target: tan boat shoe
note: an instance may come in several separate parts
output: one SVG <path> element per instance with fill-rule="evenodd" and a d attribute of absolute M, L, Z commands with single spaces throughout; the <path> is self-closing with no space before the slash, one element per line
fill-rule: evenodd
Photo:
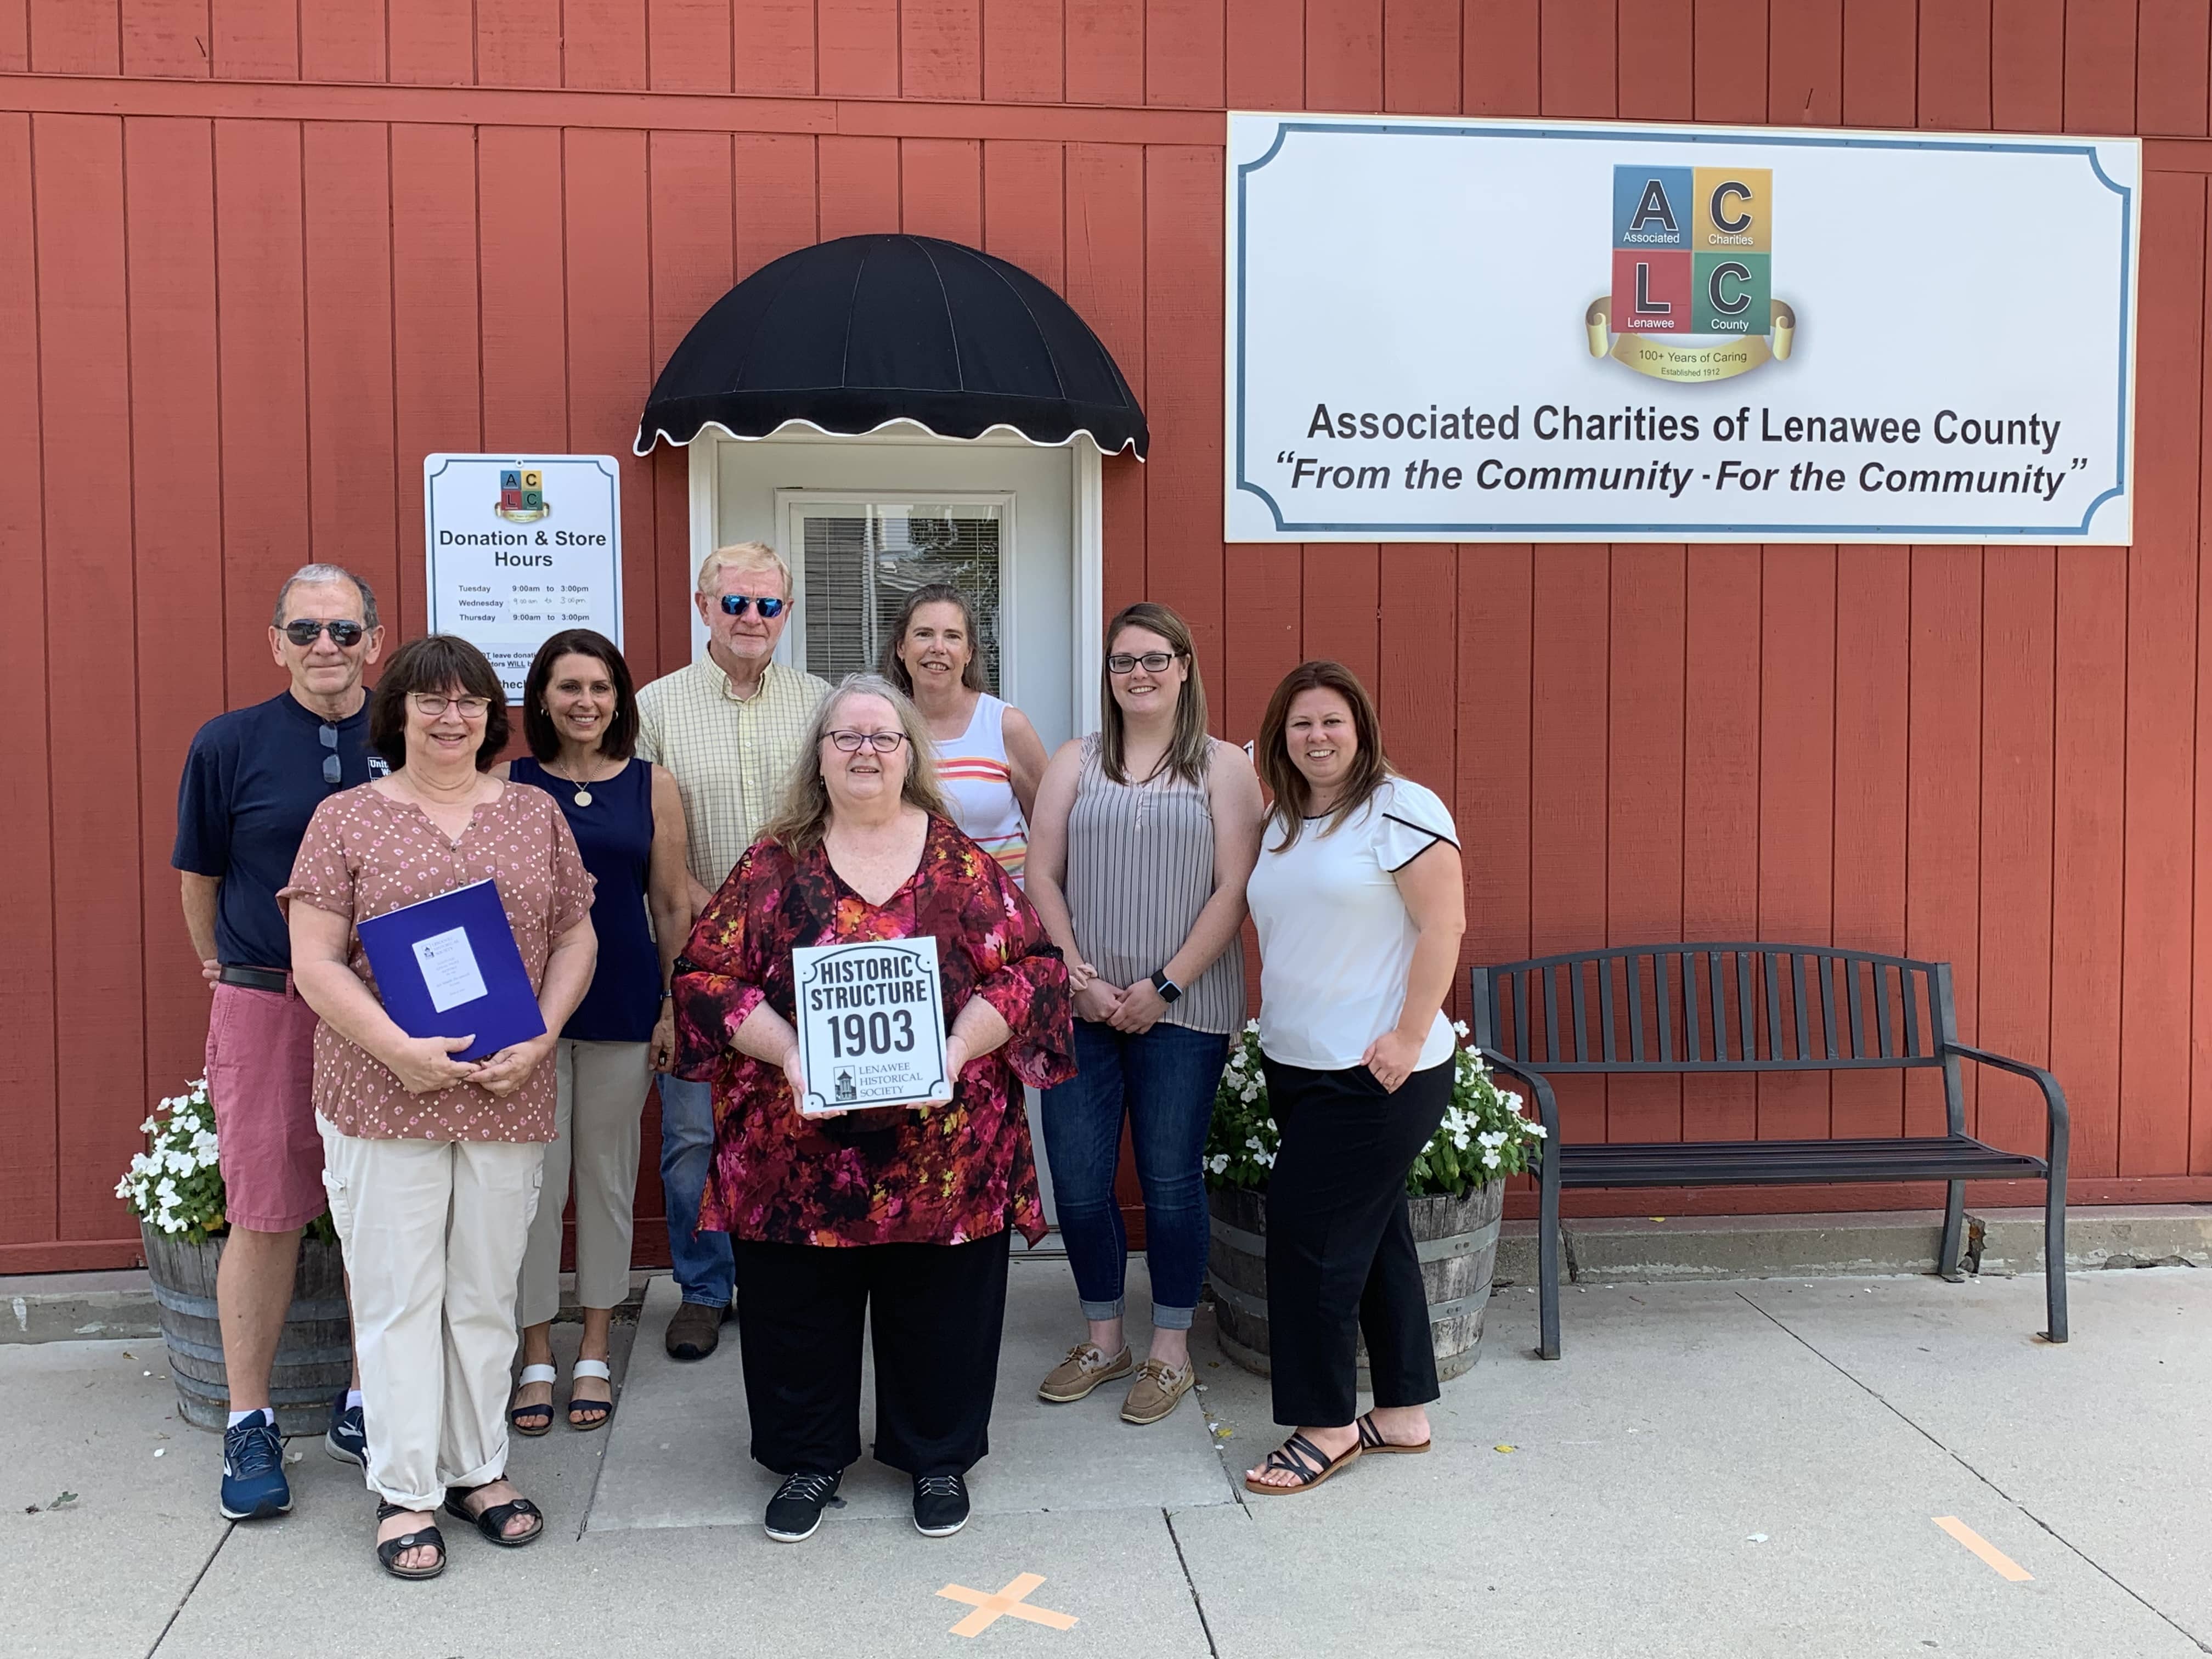
<path fill-rule="evenodd" d="M 1079 1343 L 1070 1348 L 1065 1360 L 1048 1373 L 1039 1387 L 1038 1398 L 1049 1403 L 1069 1403 L 1082 1399 L 1103 1383 L 1129 1375 L 1134 1367 L 1131 1352 L 1126 1344 L 1118 1353 L 1109 1358 L 1095 1344 Z"/>
<path fill-rule="evenodd" d="M 1194 1366 L 1188 1363 L 1179 1370 L 1161 1360 L 1151 1358 L 1142 1365 L 1121 1412 L 1122 1420 L 1143 1426 L 1156 1423 L 1170 1415 L 1194 1382 Z"/>

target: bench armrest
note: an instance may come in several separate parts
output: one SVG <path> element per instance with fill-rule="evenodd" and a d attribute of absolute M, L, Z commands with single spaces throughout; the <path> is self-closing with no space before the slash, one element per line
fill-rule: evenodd
<path fill-rule="evenodd" d="M 1942 1045 L 1942 1053 L 2031 1079 L 2041 1089 L 2046 1109 L 2048 1127 L 2046 1157 L 2052 1181 L 2062 1188 L 2065 1181 L 2070 1120 L 2061 1085 L 2050 1070 L 1987 1051 L 1955 1042 Z"/>
<path fill-rule="evenodd" d="M 1548 1161 L 1548 1148 L 1558 1144 L 1559 1131 L 1556 1100 L 1550 1085 L 1540 1073 L 1491 1048 L 1477 1047 L 1475 1051 L 1490 1070 L 1502 1073 L 1525 1084 L 1536 1103 L 1540 1121 L 1544 1131 L 1546 1158 Z"/>

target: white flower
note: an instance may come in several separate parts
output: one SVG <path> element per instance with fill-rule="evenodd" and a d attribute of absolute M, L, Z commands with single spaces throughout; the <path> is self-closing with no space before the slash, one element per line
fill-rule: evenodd
<path fill-rule="evenodd" d="M 1469 1036 L 1469 1028 L 1465 1021 L 1454 1021 L 1451 1027 L 1457 1036 L 1462 1038 Z"/>
<path fill-rule="evenodd" d="M 1207 1161 L 1209 1168 L 1213 1174 L 1219 1175 L 1225 1172 L 1231 1161 L 1225 1153 L 1215 1153 Z"/>
<path fill-rule="evenodd" d="M 1541 1125 L 1524 1122 L 1524 1131 L 1529 1136 L 1540 1139 L 1545 1137 L 1547 1132 Z"/>

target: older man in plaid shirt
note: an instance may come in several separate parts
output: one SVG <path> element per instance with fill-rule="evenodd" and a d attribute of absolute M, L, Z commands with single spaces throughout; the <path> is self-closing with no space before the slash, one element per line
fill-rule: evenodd
<path fill-rule="evenodd" d="M 668 769 L 678 786 L 686 817 L 694 912 L 704 907 L 775 811 L 817 706 L 830 689 L 822 678 L 772 659 L 791 613 L 793 586 L 790 568 L 765 544 L 744 543 L 714 550 L 699 567 L 695 601 L 711 635 L 706 658 L 653 683 L 639 692 L 638 756 Z M 714 1135 L 709 1085 L 662 1075 L 661 1162 L 673 1270 L 684 1300 L 665 1335 L 666 1352 L 679 1361 L 701 1358 L 714 1352 L 732 1297 L 733 1266 L 726 1236 L 696 1230 L 698 1212 Z"/>

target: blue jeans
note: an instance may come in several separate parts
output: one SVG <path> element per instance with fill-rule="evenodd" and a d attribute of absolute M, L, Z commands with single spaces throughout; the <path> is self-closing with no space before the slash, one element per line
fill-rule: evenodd
<path fill-rule="evenodd" d="M 1059 1221 L 1086 1319 L 1117 1319 L 1123 1314 L 1127 1235 L 1114 1188 L 1125 1113 L 1129 1122 L 1144 1200 L 1155 1328 L 1187 1329 L 1191 1324 L 1206 1265 L 1210 1229 L 1203 1188 L 1201 1160 L 1229 1038 L 1159 1023 L 1140 1036 L 1127 1036 L 1102 1024 L 1078 1019 L 1073 1029 L 1078 1076 L 1042 1095 L 1042 1121 Z"/>
<path fill-rule="evenodd" d="M 734 1269 L 729 1237 L 722 1232 L 698 1231 L 699 1209 L 710 1167 L 714 1135 L 710 1084 L 661 1074 L 659 1079 L 661 1103 L 660 1173 L 665 1193 L 670 1249 L 675 1278 L 684 1301 L 725 1308 L 733 1298 Z"/>

